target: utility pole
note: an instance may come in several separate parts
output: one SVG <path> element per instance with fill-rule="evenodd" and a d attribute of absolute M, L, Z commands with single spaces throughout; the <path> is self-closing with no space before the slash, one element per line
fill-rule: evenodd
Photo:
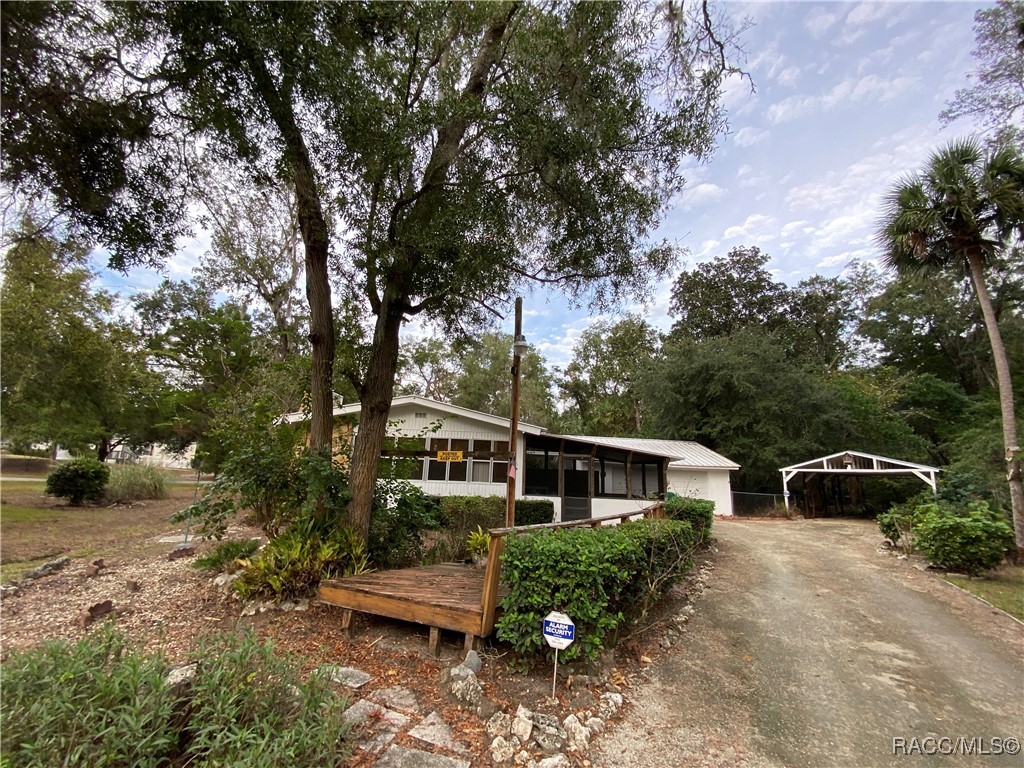
<path fill-rule="evenodd" d="M 515 524 L 515 496 L 517 469 L 518 426 L 520 389 L 520 375 L 521 359 L 526 350 L 527 345 L 522 332 L 522 297 L 517 297 L 515 301 L 515 318 L 513 352 L 511 407 L 511 420 L 509 446 L 511 454 L 508 467 L 506 521 L 506 526 L 512 528 Z"/>

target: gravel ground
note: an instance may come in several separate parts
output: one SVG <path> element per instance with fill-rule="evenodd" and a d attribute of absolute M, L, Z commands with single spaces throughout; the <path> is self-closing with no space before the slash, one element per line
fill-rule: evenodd
<path fill-rule="evenodd" d="M 980 737 L 991 752 L 992 737 L 1024 739 L 1024 630 L 1020 624 L 914 566 L 878 550 L 879 538 L 874 524 L 857 521 L 742 521 L 716 522 L 717 566 L 682 642 L 650 668 L 650 682 L 633 696 L 633 707 L 625 720 L 600 739 L 591 757 L 596 767 L 759 766 L 863 768 L 913 764 L 914 756 L 893 755 L 893 738 Z M 929 765 L 1022 766 L 1020 754 L 927 757 Z"/>

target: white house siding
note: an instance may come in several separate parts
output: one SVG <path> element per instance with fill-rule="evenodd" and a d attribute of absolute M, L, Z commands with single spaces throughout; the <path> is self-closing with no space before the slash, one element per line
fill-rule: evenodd
<path fill-rule="evenodd" d="M 670 464 L 668 470 L 669 490 L 678 495 L 712 500 L 715 504 L 715 515 L 733 515 L 730 477 L 728 470 L 705 470 L 676 467 Z"/>
<path fill-rule="evenodd" d="M 492 443 L 508 441 L 509 431 L 505 429 L 435 410 L 421 403 L 412 403 L 393 407 L 389 419 L 392 423 L 388 430 L 389 436 L 424 437 L 429 441 L 450 440 L 487 441 Z M 430 495 L 505 496 L 507 481 L 472 482 L 475 461 L 470 459 L 467 468 L 467 480 L 428 480 L 429 460 L 423 462 L 424 473 L 420 478 L 410 478 L 411 483 Z M 520 434 L 517 444 L 518 466 L 523 467 L 523 454 L 524 438 Z M 523 472 L 519 471 L 516 478 L 516 496 L 521 496 Z M 493 459 L 487 461 L 489 476 L 493 476 Z M 428 444 L 428 449 L 434 451 L 438 446 Z"/>

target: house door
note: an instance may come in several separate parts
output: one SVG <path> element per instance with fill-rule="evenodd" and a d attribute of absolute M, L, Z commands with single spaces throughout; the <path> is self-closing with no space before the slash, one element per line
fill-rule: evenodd
<path fill-rule="evenodd" d="M 561 499 L 561 521 L 588 519 L 592 516 L 592 503 L 590 487 L 590 470 L 591 460 L 589 456 L 573 456 L 565 455 L 563 459 L 563 493 Z"/>

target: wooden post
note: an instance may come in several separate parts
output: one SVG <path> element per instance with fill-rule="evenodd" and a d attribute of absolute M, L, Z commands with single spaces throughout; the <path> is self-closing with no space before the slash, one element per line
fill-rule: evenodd
<path fill-rule="evenodd" d="M 485 637 L 493 633 L 498 596 L 502 555 L 504 548 L 504 536 L 492 534 L 489 546 L 487 566 L 484 574 L 483 594 L 481 600 L 481 626 L 479 636 Z"/>
<path fill-rule="evenodd" d="M 625 472 L 626 493 L 627 499 L 633 499 L 632 480 L 632 466 L 633 452 L 631 451 L 627 453 Z"/>
<path fill-rule="evenodd" d="M 509 463 L 509 472 L 507 486 L 506 527 L 513 527 L 515 523 L 515 493 L 518 473 L 521 469 L 517 466 L 518 444 L 518 424 L 520 389 L 520 374 L 521 358 L 519 352 L 519 346 L 522 336 L 522 297 L 517 297 L 515 303 L 515 316 L 512 375 L 511 414 L 510 436 L 509 445 L 512 454 Z"/>
<path fill-rule="evenodd" d="M 429 630 L 428 652 L 429 656 L 436 659 L 439 655 L 440 629 L 435 626 L 431 626 Z"/>

